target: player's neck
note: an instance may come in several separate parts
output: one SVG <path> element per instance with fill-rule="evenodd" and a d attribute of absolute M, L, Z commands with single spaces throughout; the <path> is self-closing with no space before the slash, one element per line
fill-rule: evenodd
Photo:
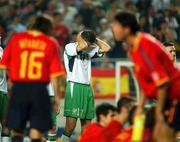
<path fill-rule="evenodd" d="M 127 43 L 129 47 L 133 47 L 134 44 L 136 40 L 138 34 L 130 34 L 126 39 L 126 43 Z"/>

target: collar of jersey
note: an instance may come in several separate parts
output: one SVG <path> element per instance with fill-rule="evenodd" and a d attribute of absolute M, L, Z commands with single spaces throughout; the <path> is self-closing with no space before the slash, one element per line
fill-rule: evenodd
<path fill-rule="evenodd" d="M 44 35 L 43 34 L 43 33 L 36 30 L 29 30 L 28 33 L 34 36 Z"/>

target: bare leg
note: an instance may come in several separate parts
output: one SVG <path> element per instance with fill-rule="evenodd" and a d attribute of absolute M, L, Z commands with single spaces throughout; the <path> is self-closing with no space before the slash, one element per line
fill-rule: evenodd
<path fill-rule="evenodd" d="M 81 132 L 83 132 L 83 131 L 91 122 L 91 120 L 83 119 L 81 119 Z"/>
<path fill-rule="evenodd" d="M 77 119 L 75 118 L 70 117 L 66 117 L 66 122 L 65 129 L 63 133 L 62 140 L 62 142 L 69 142 L 70 141 L 70 137 L 76 126 Z"/>

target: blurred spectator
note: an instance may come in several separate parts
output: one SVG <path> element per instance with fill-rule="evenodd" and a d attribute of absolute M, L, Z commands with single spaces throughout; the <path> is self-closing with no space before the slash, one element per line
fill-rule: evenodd
<path fill-rule="evenodd" d="M 47 8 L 48 9 L 44 12 L 49 15 L 53 15 L 53 12 L 54 14 L 57 10 L 57 9 L 56 5 L 57 6 L 56 0 L 50 0 L 49 2 L 48 0 Z"/>
<path fill-rule="evenodd" d="M 1 34 L 3 31 L 6 38 L 6 42 L 14 32 L 22 31 L 31 25 L 32 25 L 34 17 L 41 14 L 47 14 L 54 17 L 59 18 L 58 25 L 60 24 L 61 26 L 57 26 L 57 32 L 54 32 L 54 37 L 59 37 L 60 35 L 59 31 L 64 31 L 60 41 L 61 46 L 63 46 L 65 42 L 73 39 L 73 33 L 81 30 L 87 28 L 95 30 L 98 35 L 102 37 L 111 45 L 112 49 L 108 57 L 115 58 L 127 58 L 126 53 L 120 48 L 121 44 L 114 42 L 110 27 L 111 21 L 115 13 L 120 10 L 125 10 L 130 11 L 136 14 L 138 19 L 139 19 L 141 31 L 149 32 L 154 35 L 162 42 L 168 40 L 180 44 L 180 9 L 178 5 L 180 5 L 179 0 L 114 0 L 52 0 L 0 0 L 0 14 L 1 18 L 0 22 L 0 26 Z M 177 44 L 177 58 L 179 58 L 180 52 L 180 48 Z M 57 12 L 61 12 L 61 16 L 56 16 L 53 14 Z"/>
<path fill-rule="evenodd" d="M 101 38 L 102 39 L 108 42 L 111 47 L 113 47 L 115 45 L 112 31 L 109 23 L 107 19 L 104 18 L 100 20 L 100 29 L 101 33 L 99 35 Z"/>
<path fill-rule="evenodd" d="M 70 29 L 73 33 L 73 31 L 78 31 L 78 32 L 84 29 L 84 25 L 82 23 L 82 18 L 81 13 L 80 15 L 79 13 L 75 15 L 73 21 L 72 25 Z"/>
<path fill-rule="evenodd" d="M 35 9 L 34 4 L 32 2 L 28 2 L 26 5 L 20 12 L 21 17 L 19 18 L 21 18 L 21 22 L 24 24 L 26 24 L 26 23 L 30 17 L 34 15 Z"/>
<path fill-rule="evenodd" d="M 20 18 L 19 15 L 15 15 L 12 19 L 12 21 L 10 25 L 9 24 L 8 29 L 11 29 L 15 31 L 16 32 L 21 32 L 26 30 L 26 26 L 24 25 L 20 22 Z"/>
<path fill-rule="evenodd" d="M 151 0 L 138 0 L 136 4 L 138 11 L 145 14 L 146 16 L 149 9 L 151 6 Z M 157 1 L 158 0 L 156 0 L 156 1 Z"/>
<path fill-rule="evenodd" d="M 170 0 L 152 0 L 152 5 L 155 9 L 156 11 L 164 9 L 170 6 Z"/>
<path fill-rule="evenodd" d="M 169 27 L 167 22 L 163 19 L 162 20 L 159 25 L 155 34 L 155 37 L 161 41 L 163 42 L 168 41 L 175 41 L 175 38 L 172 31 Z"/>
<path fill-rule="evenodd" d="M 150 31 L 147 18 L 146 16 L 142 14 L 143 15 L 140 15 L 139 19 L 140 31 L 146 32 L 150 32 Z"/>
<path fill-rule="evenodd" d="M 54 30 L 53 35 L 57 40 L 61 48 L 65 48 L 64 47 L 67 42 L 67 39 L 69 35 L 69 31 L 65 24 L 61 22 L 62 20 L 62 14 L 58 12 L 56 12 L 53 14 L 54 26 Z"/>
<path fill-rule="evenodd" d="M 155 8 L 151 6 L 148 11 L 148 15 L 146 21 L 147 19 L 146 23 L 147 22 L 149 27 L 147 28 L 149 28 L 149 32 L 152 34 L 154 31 L 154 29 L 157 24 L 156 13 L 154 9 Z"/>
<path fill-rule="evenodd" d="M 63 14 L 63 19 L 62 19 L 65 25 L 70 28 L 70 31 L 72 26 L 72 25 L 74 21 L 73 22 L 74 17 L 78 12 L 78 10 L 76 8 L 71 5 L 72 1 L 73 0 L 63 0 L 63 12 L 62 16 Z"/>
<path fill-rule="evenodd" d="M 125 1 L 124 8 L 126 10 L 132 12 L 137 12 L 137 9 L 135 4 L 131 1 L 127 1 L 126 3 Z"/>
<path fill-rule="evenodd" d="M 119 9 L 119 7 L 120 9 L 119 4 L 117 0 L 110 0 L 111 2 L 111 9 L 107 12 L 106 16 L 108 21 L 111 22 L 112 21 L 115 14 Z"/>
<path fill-rule="evenodd" d="M 90 0 L 82 0 L 82 6 L 79 11 L 79 12 L 82 16 L 82 22 L 86 29 L 87 28 L 94 29 L 93 24 L 93 20 L 94 10 Z"/>
<path fill-rule="evenodd" d="M 93 26 L 92 26 L 98 33 L 101 32 L 103 31 L 99 29 L 101 25 L 100 24 L 101 19 L 103 19 L 105 15 L 105 11 L 103 9 L 101 5 L 101 3 L 94 3 L 94 8 L 93 6 L 94 10 L 94 14 L 92 19 L 93 21 Z"/>
<path fill-rule="evenodd" d="M 171 30 L 176 41 L 178 37 L 177 36 L 177 30 L 179 29 L 179 25 L 177 20 L 175 16 L 174 17 L 171 9 L 165 9 L 164 14 L 165 21 L 168 23 L 169 27 Z"/>

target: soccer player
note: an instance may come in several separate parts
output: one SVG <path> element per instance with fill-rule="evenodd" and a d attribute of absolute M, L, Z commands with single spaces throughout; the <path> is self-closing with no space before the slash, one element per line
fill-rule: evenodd
<path fill-rule="evenodd" d="M 143 132 L 143 135 L 142 142 L 154 142 L 153 138 L 152 131 L 154 127 L 155 117 L 154 118 L 154 113 L 155 109 L 154 106 L 150 108 L 148 108 L 148 111 L 147 109 L 146 113 L 145 128 Z M 132 131 L 133 123 L 135 112 L 136 106 L 135 106 L 130 110 L 128 118 L 128 123 L 129 121 L 130 127 L 128 128 L 126 128 L 119 133 L 113 141 L 114 142 L 132 142 Z"/>
<path fill-rule="evenodd" d="M 155 114 L 156 112 L 156 123 L 154 131 L 154 134 L 157 141 L 158 142 L 172 141 L 173 137 L 173 132 L 180 124 L 174 124 L 172 120 L 179 119 L 179 115 L 173 115 L 178 118 L 173 119 L 173 116 L 169 117 L 165 115 L 165 107 L 167 102 L 171 103 L 174 98 L 180 101 L 180 73 L 163 49 L 163 45 L 153 37 L 146 33 L 139 32 L 139 26 L 135 16 L 133 14 L 126 12 L 120 12 L 115 15 L 114 20 L 112 24 L 112 28 L 114 35 L 115 39 L 119 41 L 124 41 L 128 46 L 128 52 L 130 57 L 134 63 L 134 73 L 140 85 L 141 89 L 140 99 L 136 113 L 137 115 L 142 113 L 143 108 L 146 98 L 156 98 L 157 100 L 156 109 Z M 169 123 L 170 127 L 166 124 Z M 165 139 L 166 136 L 166 141 Z"/>
<path fill-rule="evenodd" d="M 66 116 L 66 123 L 64 132 L 63 137 L 63 142 L 65 142 L 69 141 L 69 139 L 76 125 L 76 124 L 78 117 L 81 121 L 81 126 L 82 130 L 94 117 L 94 100 L 93 93 L 92 89 L 90 85 L 91 73 L 91 59 L 93 58 L 97 58 L 103 56 L 103 54 L 109 51 L 110 50 L 110 46 L 106 43 L 98 38 L 96 38 L 96 36 L 94 32 L 90 30 L 85 30 L 80 32 L 77 36 L 76 42 L 72 43 L 70 43 L 65 46 L 64 57 L 65 66 L 67 74 L 67 80 L 65 96 L 64 113 L 65 118 Z"/>
<path fill-rule="evenodd" d="M 128 120 L 129 113 L 131 109 L 131 107 L 132 109 L 135 103 L 135 101 L 132 97 L 128 97 L 128 96 L 126 97 L 121 97 L 118 102 L 117 105 L 117 112 L 118 112 L 117 114 L 107 127 L 104 128 L 102 132 L 99 136 L 97 140 L 97 141 L 102 142 L 112 142 L 117 135 L 123 130 L 124 126 L 124 125 Z"/>
<path fill-rule="evenodd" d="M 163 45 L 165 46 L 165 50 L 168 55 L 169 55 L 170 59 L 174 62 L 176 62 L 176 51 L 174 43 L 170 42 L 164 42 Z"/>
<path fill-rule="evenodd" d="M 98 142 L 99 136 L 102 132 L 104 127 L 108 126 L 108 125 L 112 120 L 116 113 L 116 108 L 113 106 L 107 103 L 104 103 L 102 104 L 98 106 L 97 105 L 96 111 L 97 123 L 92 123 L 87 126 L 87 128 L 85 128 L 80 138 L 79 142 L 92 142 L 93 139 L 93 142 Z"/>
<path fill-rule="evenodd" d="M 55 95 L 55 101 L 57 106 L 59 105 L 60 101 L 59 85 L 58 83 L 59 77 L 65 73 L 60 59 L 57 42 L 49 36 L 53 28 L 53 24 L 50 18 L 44 15 L 36 18 L 36 19 L 30 31 L 25 32 L 21 32 L 14 35 L 10 40 L 5 48 L 0 67 L 7 70 L 12 86 L 11 90 L 9 94 L 10 98 L 8 109 L 7 120 L 7 126 L 12 129 L 12 142 L 22 142 L 22 138 L 24 130 L 26 126 L 26 122 L 29 121 L 30 123 L 30 130 L 29 134 L 32 142 L 40 142 L 42 137 L 42 132 L 49 130 L 52 126 L 51 117 L 51 109 L 47 86 L 51 79 L 53 84 Z"/>
<path fill-rule="evenodd" d="M 164 42 L 163 45 L 165 46 L 165 50 L 166 52 L 169 56 L 171 60 L 175 63 L 176 63 L 176 51 L 175 46 L 173 42 Z M 180 106 L 180 102 L 176 103 L 177 100 L 173 100 L 176 104 L 175 108 L 173 105 L 171 108 L 171 110 L 175 109 L 176 113 L 176 115 L 180 114 L 180 107 L 177 107 L 179 105 Z M 177 139 L 180 139 L 180 127 L 178 127 L 177 130 L 177 134 L 176 135 Z M 175 123 L 179 124 L 180 122 L 180 118 L 178 119 L 176 119 L 174 123 Z M 174 117 L 177 118 L 179 117 Z"/>
<path fill-rule="evenodd" d="M 0 70 L 0 122 L 2 125 L 2 133 L 0 130 L 0 141 L 3 140 L 3 136 L 5 133 L 5 114 L 6 112 L 8 99 L 7 94 L 7 85 L 6 74 L 4 70 Z M 3 50 L 0 46 L 0 60 L 2 59 L 3 51 Z M 2 134 L 2 140 L 1 137 L 1 132 Z M 7 136 L 7 133 L 6 134 Z"/>

